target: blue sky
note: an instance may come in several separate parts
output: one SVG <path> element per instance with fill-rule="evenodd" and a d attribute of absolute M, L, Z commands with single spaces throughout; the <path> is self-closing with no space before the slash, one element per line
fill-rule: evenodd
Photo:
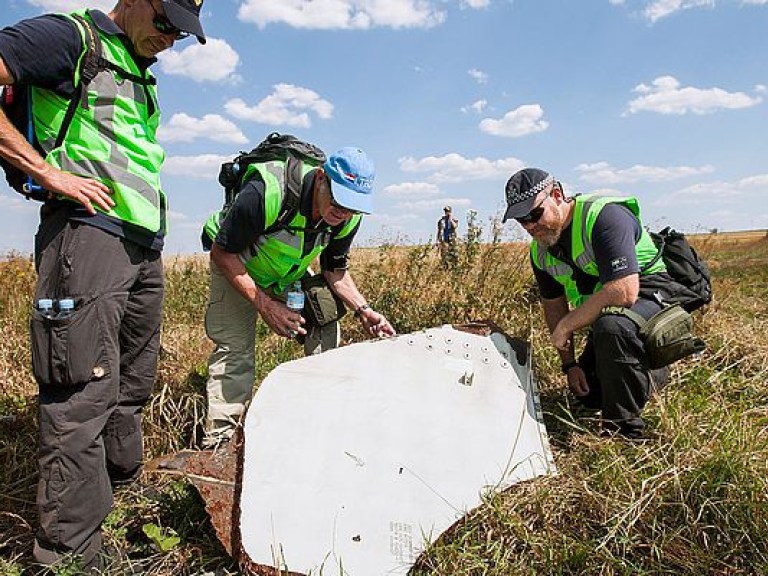
<path fill-rule="evenodd" d="M 568 193 L 608 190 L 640 197 L 645 223 L 654 229 L 667 224 L 684 231 L 768 228 L 768 70 L 768 0 L 205 0 L 203 22 L 209 41 L 204 47 L 189 39 L 179 43 L 156 64 L 163 118 L 160 136 L 168 155 L 162 178 L 172 211 L 166 255 L 200 252 L 199 231 L 208 214 L 220 206 L 223 194 L 216 181 L 219 164 L 239 150 L 250 149 L 271 131 L 293 133 L 330 151 L 350 144 L 363 147 L 377 166 L 375 214 L 365 219 L 358 241 L 360 245 L 389 241 L 428 241 L 445 204 L 451 204 L 464 229 L 468 210 L 475 210 L 488 238 L 491 219 L 502 212 L 504 183 L 519 167 L 534 166 L 546 169 L 562 181 Z M 0 251 L 32 252 L 38 207 L 0 184 L 0 200 L 6 208 L 6 228 L 0 240 Z M 3 26 L 40 13 L 90 6 L 110 10 L 112 0 L 6 0 L 0 19 Z M 524 237 L 512 221 L 504 226 L 505 239 Z"/>

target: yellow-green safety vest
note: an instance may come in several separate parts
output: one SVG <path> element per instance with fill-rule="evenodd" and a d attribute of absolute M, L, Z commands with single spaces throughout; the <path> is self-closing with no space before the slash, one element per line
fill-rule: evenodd
<path fill-rule="evenodd" d="M 307 218 L 298 210 L 289 223 L 274 232 L 260 235 L 253 244 L 240 253 L 239 257 L 254 282 L 263 289 L 271 289 L 276 294 L 282 294 L 292 283 L 302 278 L 313 261 L 326 247 L 333 238 L 345 238 L 354 230 L 361 219 L 361 215 L 355 215 L 334 235 L 331 229 L 315 235 L 313 244 L 304 257 L 306 239 L 305 230 Z M 256 171 L 265 184 L 265 218 L 261 226 L 265 231 L 276 222 L 282 205 L 285 193 L 285 161 L 270 161 L 249 165 L 241 181 L 246 182 Z M 209 217 L 204 227 L 205 232 L 211 240 L 215 240 L 219 230 L 222 218 L 222 211 L 217 211 Z M 302 162 L 301 172 L 302 180 L 315 166 Z"/>
<path fill-rule="evenodd" d="M 166 198 L 161 189 L 159 175 L 165 154 L 155 138 L 160 118 L 154 79 L 149 70 L 140 68 L 117 35 L 111 35 L 96 27 L 102 44 L 103 57 L 135 78 L 127 77 L 113 70 L 101 70 L 87 87 L 88 108 L 78 105 L 64 142 L 57 148 L 53 147 L 70 101 L 49 90 L 35 87 L 31 89 L 34 131 L 48 163 L 60 170 L 100 181 L 113 190 L 114 207 L 105 212 L 99 206 L 94 207 L 112 217 L 155 233 L 166 229 L 166 222 L 160 220 L 165 214 Z M 92 22 L 90 14 L 85 10 L 63 15 L 72 21 L 80 33 L 84 48 L 72 79 L 73 85 L 78 85 L 80 64 L 86 51 L 87 33 L 71 14 L 79 14 Z"/>
<path fill-rule="evenodd" d="M 648 231 L 642 227 L 639 203 L 635 197 L 618 197 L 599 194 L 576 195 L 571 228 L 571 260 L 581 271 L 591 276 L 598 277 L 599 273 L 592 242 L 592 231 L 599 214 L 607 204 L 619 204 L 628 208 L 638 220 L 642 231 L 640 239 L 636 244 L 636 253 L 638 264 L 641 269 L 655 257 L 658 251 Z M 572 307 L 579 307 L 591 294 L 581 294 L 573 277 L 573 270 L 570 265 L 556 258 L 547 249 L 540 249 L 538 242 L 533 240 L 530 247 L 532 263 L 539 269 L 547 273 L 565 288 L 566 296 Z M 652 266 L 640 272 L 642 276 L 667 271 L 662 258 Z M 597 282 L 592 293 L 598 292 L 602 287 L 601 283 Z"/>

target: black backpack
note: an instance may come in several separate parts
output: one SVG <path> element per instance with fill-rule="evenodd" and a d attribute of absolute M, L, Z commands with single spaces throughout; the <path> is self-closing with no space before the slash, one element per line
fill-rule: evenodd
<path fill-rule="evenodd" d="M 302 162 L 315 166 L 321 166 L 326 160 L 326 154 L 314 145 L 303 141 L 292 135 L 272 132 L 261 143 L 249 152 L 242 152 L 230 162 L 222 164 L 218 179 L 225 191 L 225 202 L 221 217 L 223 218 L 241 188 L 246 182 L 243 178 L 249 165 L 271 161 L 285 161 L 285 178 L 286 188 L 279 214 L 275 222 L 267 228 L 264 233 L 271 233 L 282 227 L 291 220 L 298 210 L 300 200 L 302 183 Z"/>
<path fill-rule="evenodd" d="M 671 278 L 684 287 L 682 306 L 686 311 L 691 312 L 711 302 L 712 296 L 711 275 L 707 264 L 701 259 L 696 251 L 688 242 L 683 234 L 667 227 L 657 233 L 651 232 L 650 234 L 658 250 L 657 255 L 641 269 L 641 273 L 653 266 L 662 257 Z"/>
<path fill-rule="evenodd" d="M 98 73 L 104 70 L 111 70 L 121 77 L 142 85 L 152 85 L 156 82 L 155 78 L 145 79 L 134 75 L 104 58 L 101 39 L 94 25 L 89 20 L 78 14 L 72 14 L 75 21 L 85 33 L 85 50 L 79 62 L 79 71 L 80 79 L 72 94 L 53 148 L 61 146 L 66 137 L 78 106 L 88 110 L 88 86 Z M 0 106 L 16 129 L 27 138 L 28 142 L 39 151 L 41 149 L 35 137 L 32 116 L 30 86 L 17 83 L 3 88 Z M 49 194 L 44 190 L 28 175 L 0 157 L 0 166 L 4 171 L 9 185 L 29 199 L 44 201 L 49 198 Z"/>

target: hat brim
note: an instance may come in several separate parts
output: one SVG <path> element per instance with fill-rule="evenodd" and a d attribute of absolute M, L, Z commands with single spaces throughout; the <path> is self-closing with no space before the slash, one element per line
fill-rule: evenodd
<path fill-rule="evenodd" d="M 530 213 L 533 208 L 535 207 L 537 198 L 541 195 L 537 194 L 532 197 L 509 206 L 508 207 L 503 217 L 502 221 L 505 222 L 511 219 L 523 217 Z"/>
<path fill-rule="evenodd" d="M 162 4 L 164 12 L 171 24 L 180 30 L 196 36 L 199 43 L 206 44 L 206 38 L 200 21 L 199 16 L 187 10 L 181 6 L 169 0 L 162 0 Z"/>
<path fill-rule="evenodd" d="M 365 194 L 357 192 L 343 185 L 330 177 L 332 195 L 335 202 L 339 205 L 350 210 L 367 214 L 372 213 L 372 198 L 370 194 Z"/>

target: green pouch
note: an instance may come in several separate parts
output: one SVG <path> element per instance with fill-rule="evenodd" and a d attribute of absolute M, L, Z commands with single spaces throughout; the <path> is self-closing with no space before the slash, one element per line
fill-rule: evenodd
<path fill-rule="evenodd" d="M 347 310 L 344 304 L 338 296 L 330 289 L 325 278 L 321 273 L 316 275 L 305 277 L 302 281 L 302 287 L 304 290 L 306 299 L 305 304 L 304 313 L 309 323 L 322 327 L 332 322 L 337 321 L 345 315 Z"/>
<path fill-rule="evenodd" d="M 628 317 L 638 325 L 640 336 L 644 342 L 648 364 L 651 369 L 657 369 L 666 366 L 695 353 L 702 352 L 706 346 L 704 341 L 693 334 L 693 320 L 690 314 L 678 304 L 665 307 L 647 321 L 638 314 L 625 308 L 615 307 L 606 307 L 602 313 L 620 314 Z"/>

